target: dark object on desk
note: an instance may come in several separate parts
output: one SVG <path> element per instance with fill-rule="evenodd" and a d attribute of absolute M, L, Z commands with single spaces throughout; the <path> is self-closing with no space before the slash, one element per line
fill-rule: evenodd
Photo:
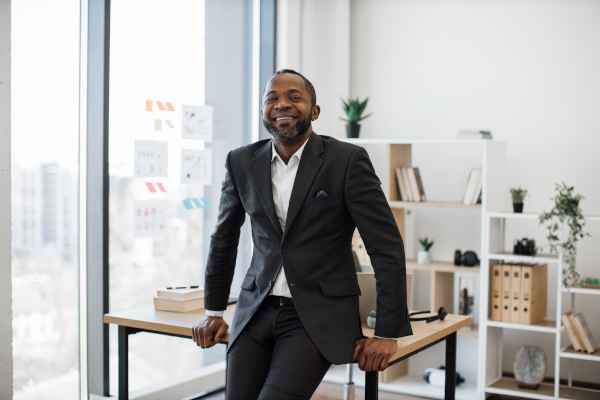
<path fill-rule="evenodd" d="M 514 239 L 513 253 L 521 255 L 535 255 L 535 239 L 522 238 L 524 239 Z"/>
<path fill-rule="evenodd" d="M 420 321 L 426 321 L 426 323 L 429 323 L 438 320 L 444 320 L 445 318 L 448 314 L 444 307 L 440 307 L 437 315 L 428 317 L 413 317 L 413 316 L 421 314 L 427 314 L 432 312 L 430 311 L 425 311 L 413 312 L 409 314 L 409 318 L 411 322 Z"/>
<path fill-rule="evenodd" d="M 228 300 L 228 305 L 236 304 L 238 300 L 237 298 L 231 298 L 231 296 Z"/>
<path fill-rule="evenodd" d="M 461 266 L 472 267 L 478 265 L 480 262 L 477 255 L 474 251 L 467 251 L 463 254 L 460 250 L 456 250 L 454 257 L 454 264 L 457 266 L 463 265 Z"/>
<path fill-rule="evenodd" d="M 423 378 L 424 382 L 429 385 L 441 387 L 445 387 L 446 380 L 445 375 L 446 375 L 444 366 L 440 366 L 439 368 L 428 368 L 424 371 Z M 457 386 L 466 381 L 457 371 L 456 376 L 456 384 Z"/>
<path fill-rule="evenodd" d="M 519 387 L 530 389 L 538 389 L 540 384 L 544 378 L 547 365 L 546 355 L 541 348 L 534 346 L 522 346 L 517 352 L 513 366 L 516 380 L 519 381 Z"/>

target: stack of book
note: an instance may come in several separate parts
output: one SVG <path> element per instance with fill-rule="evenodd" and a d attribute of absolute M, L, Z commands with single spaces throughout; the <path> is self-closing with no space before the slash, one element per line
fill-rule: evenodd
<path fill-rule="evenodd" d="M 457 139 L 492 139 L 491 131 L 486 131 L 470 129 L 462 129 L 458 131 Z"/>
<path fill-rule="evenodd" d="M 588 326 L 584 316 L 580 313 L 573 314 L 569 311 L 562 316 L 562 321 L 573 346 L 576 351 L 581 351 L 589 353 L 593 353 L 599 348 Z"/>
<path fill-rule="evenodd" d="M 519 263 L 505 263 L 493 265 L 492 270 L 492 282 L 491 321 L 498 321 L 525 324 L 535 324 L 543 320 L 546 316 L 547 294 L 547 264 Z"/>
<path fill-rule="evenodd" d="M 155 310 L 181 312 L 187 312 L 202 309 L 204 308 L 204 289 L 197 286 L 192 286 L 188 287 L 170 287 L 166 289 L 157 291 L 157 295 L 154 299 Z"/>
<path fill-rule="evenodd" d="M 423 185 L 418 167 L 397 167 L 395 171 L 400 194 L 400 200 L 410 202 L 425 202 L 426 200 Z"/>
<path fill-rule="evenodd" d="M 468 205 L 481 204 L 482 198 L 482 168 L 474 168 L 470 171 L 462 201 L 463 204 Z"/>

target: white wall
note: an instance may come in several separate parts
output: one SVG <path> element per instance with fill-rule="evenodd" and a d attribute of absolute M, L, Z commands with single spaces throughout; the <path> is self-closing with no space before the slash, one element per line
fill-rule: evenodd
<path fill-rule="evenodd" d="M 12 305 L 11 258 L 11 199 L 10 190 L 5 189 L 11 187 L 11 131 L 10 127 L 11 115 L 11 59 L 10 55 L 11 43 L 11 1 L 0 1 L 0 187 L 4 189 L 0 191 L 0 399 L 6 400 L 12 399 L 13 389 L 12 330 Z"/>
<path fill-rule="evenodd" d="M 344 136 L 344 123 L 337 119 L 342 114 L 337 95 L 346 96 L 339 79 L 349 72 L 348 96 L 370 97 L 368 110 L 374 114 L 362 123 L 361 137 L 392 138 L 454 138 L 459 128 L 490 129 L 495 139 L 506 142 L 507 181 L 510 187 L 520 186 L 529 189 L 524 211 L 537 212 L 550 208 L 555 184 L 564 181 L 587 198 L 580 204 L 586 214 L 600 214 L 600 157 L 596 156 L 600 148 L 600 28 L 600 3 L 592 0 L 559 1 L 555 0 L 350 0 L 349 7 L 345 1 L 278 0 L 277 67 L 298 68 L 315 86 L 322 112 L 314 131 L 324 135 Z M 479 249 L 479 217 L 464 210 L 417 210 L 406 220 L 416 226 L 414 235 L 434 237 L 433 258 L 451 261 L 453 249 Z M 480 163 L 467 148 L 449 154 L 444 150 L 416 148 L 412 164 L 421 167 L 426 192 L 430 199 L 459 200 L 467 175 L 453 177 L 449 186 L 444 170 L 466 170 Z M 506 330 L 503 370 L 511 371 L 515 353 L 520 345 L 534 343 L 543 347 L 549 357 L 548 376 L 554 376 L 554 337 L 549 334 L 529 334 Z M 594 237 L 583 240 L 578 249 L 578 270 L 585 276 L 600 276 L 596 261 L 599 257 L 600 222 L 587 226 Z M 596 338 L 600 338 L 600 315 L 595 298 L 578 296 L 576 308 L 584 313 Z M 543 232 L 535 222 L 507 225 L 507 246 L 515 237 L 534 237 L 539 244 L 545 243 Z M 575 380 L 600 382 L 600 363 L 574 361 Z M 385 154 L 374 146 L 365 146 L 382 181 L 386 182 Z M 555 296 L 549 295 L 548 316 L 555 314 Z M 347 47 L 350 55 L 347 66 L 337 50 Z M 434 353 L 420 358 L 436 367 L 438 362 Z M 349 37 L 344 37 L 345 25 L 343 19 L 350 14 Z M 423 366 L 411 361 L 411 374 Z M 459 346 L 469 347 L 468 339 L 460 339 Z M 428 278 L 420 276 L 423 286 L 429 285 Z M 406 238 L 407 245 L 416 246 L 414 239 Z M 564 361 L 561 376 L 566 377 Z"/>

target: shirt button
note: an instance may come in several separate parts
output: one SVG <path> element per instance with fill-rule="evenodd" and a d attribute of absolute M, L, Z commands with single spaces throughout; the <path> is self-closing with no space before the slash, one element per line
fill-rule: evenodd
<path fill-rule="evenodd" d="M 285 177 L 288 177 L 289 175 L 289 173 L 285 173 Z"/>

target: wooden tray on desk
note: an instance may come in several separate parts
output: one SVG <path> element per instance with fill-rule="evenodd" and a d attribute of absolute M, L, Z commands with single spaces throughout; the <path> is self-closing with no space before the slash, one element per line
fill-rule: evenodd
<path fill-rule="evenodd" d="M 104 315 L 104 322 L 140 329 L 192 337 L 192 327 L 207 315 L 205 309 L 183 313 L 155 310 L 153 305 L 149 306 L 110 313 Z M 236 305 L 227 306 L 224 316 L 225 321 L 231 326 Z M 228 332 L 223 342 L 228 342 L 231 333 Z"/>

